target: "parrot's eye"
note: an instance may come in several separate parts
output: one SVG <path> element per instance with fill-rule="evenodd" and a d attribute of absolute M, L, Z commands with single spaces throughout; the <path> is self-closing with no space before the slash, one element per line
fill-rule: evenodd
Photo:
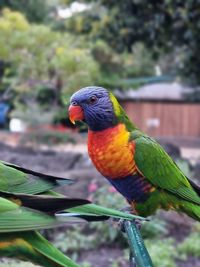
<path fill-rule="evenodd" d="M 77 106 L 79 104 L 75 101 L 72 101 L 71 104 L 73 106 Z"/>
<path fill-rule="evenodd" d="M 98 98 L 94 95 L 92 96 L 88 99 L 88 103 L 91 104 L 95 104 L 97 102 Z"/>

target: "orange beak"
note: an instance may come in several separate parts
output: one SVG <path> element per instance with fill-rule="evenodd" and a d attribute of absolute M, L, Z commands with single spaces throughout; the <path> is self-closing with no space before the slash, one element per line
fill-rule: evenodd
<path fill-rule="evenodd" d="M 68 110 L 69 116 L 70 121 L 74 124 L 75 124 L 75 121 L 80 121 L 84 119 L 84 115 L 83 110 L 80 106 L 76 105 L 77 106 L 70 105 Z"/>

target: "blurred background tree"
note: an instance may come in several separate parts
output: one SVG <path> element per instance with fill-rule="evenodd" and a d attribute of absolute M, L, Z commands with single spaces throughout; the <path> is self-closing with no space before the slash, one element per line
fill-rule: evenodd
<path fill-rule="evenodd" d="M 98 81 L 99 71 L 98 65 L 93 58 L 90 51 L 86 48 L 80 48 L 78 38 L 75 39 L 71 34 L 52 31 L 48 26 L 44 25 L 30 24 L 22 14 L 17 11 L 12 11 L 8 9 L 3 9 L 0 19 L 0 29 L 1 33 L 0 42 L 0 56 L 2 69 L 1 82 L 1 90 L 3 91 L 10 86 L 13 88 L 14 96 L 11 101 L 15 107 L 24 113 L 24 108 L 31 108 L 32 104 L 36 104 L 45 109 L 57 109 L 63 102 L 66 106 L 66 102 L 73 90 L 85 85 L 96 83 Z"/>
<path fill-rule="evenodd" d="M 66 23 L 66 28 L 74 33 L 80 34 L 84 34 L 89 40 L 94 41 L 101 39 L 105 40 L 109 46 L 119 53 L 126 52 L 132 53 L 137 42 L 141 42 L 148 50 L 153 52 L 153 58 L 157 59 L 166 54 L 171 54 L 176 55 L 166 71 L 169 73 L 179 73 L 183 76 L 189 78 L 192 83 L 197 84 L 200 82 L 199 71 L 200 58 L 198 56 L 200 17 L 200 11 L 199 7 L 200 1 L 196 0 L 186 1 L 174 0 L 176 1 L 166 0 L 159 1 L 137 0 L 118 1 L 108 0 L 102 0 L 94 1 L 90 0 L 80 1 L 90 4 L 90 8 L 78 15 L 71 17 L 69 22 Z M 75 1 L 65 1 L 72 4 Z"/>
<path fill-rule="evenodd" d="M 31 22 L 40 23 L 42 23 L 47 20 L 49 14 L 50 8 L 46 0 L 27 0 L 29 1 L 23 0 L 1 0 L 0 5 L 0 9 L 7 7 L 11 9 L 11 10 L 15 10 L 25 14 L 26 18 Z"/>
<path fill-rule="evenodd" d="M 46 110 L 51 104 L 51 109 L 57 109 L 56 114 L 64 114 L 59 107 L 66 103 L 72 91 L 80 87 L 90 84 L 98 84 L 112 89 L 117 87 L 123 89 L 137 87 L 137 84 L 126 84 L 123 80 L 141 77 L 156 76 L 155 68 L 159 67 L 161 74 L 180 78 L 196 86 L 200 83 L 199 72 L 199 60 L 198 53 L 200 18 L 199 0 L 183 1 L 177 0 L 147 1 L 129 0 L 125 1 L 83 0 L 78 2 L 71 0 L 28 0 L 2 0 L 0 4 L 0 92 L 11 89 L 13 97 L 10 101 L 15 109 L 24 111 L 24 107 L 33 105 L 35 111 L 35 103 Z"/>

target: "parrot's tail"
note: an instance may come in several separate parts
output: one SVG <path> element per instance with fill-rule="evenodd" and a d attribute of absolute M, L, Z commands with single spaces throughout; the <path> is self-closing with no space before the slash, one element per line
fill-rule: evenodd
<path fill-rule="evenodd" d="M 13 233 L 6 233 L 0 235 L 0 257 L 4 256 L 5 257 L 13 257 L 27 261 L 31 261 L 36 264 L 46 267 L 80 267 L 79 265 L 73 262 L 73 261 L 63 254 L 37 232 L 33 232 Z"/>
<path fill-rule="evenodd" d="M 180 204 L 179 205 L 179 211 L 181 211 L 187 214 L 187 215 L 200 222 L 200 186 L 198 185 L 194 182 L 188 179 L 188 180 L 194 191 L 197 195 L 197 200 L 199 196 L 199 201 L 193 202 L 195 203 L 184 200 L 181 200 Z"/>
<path fill-rule="evenodd" d="M 200 222 L 200 205 L 191 203 L 189 202 L 184 201 L 184 203 L 179 207 L 181 207 L 181 211 L 182 211 L 187 214 L 187 215 Z"/>

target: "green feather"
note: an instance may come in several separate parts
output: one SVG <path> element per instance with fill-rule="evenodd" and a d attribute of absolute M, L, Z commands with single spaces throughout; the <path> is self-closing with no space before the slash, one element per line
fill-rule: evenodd
<path fill-rule="evenodd" d="M 7 199 L 0 197 L 0 233 L 11 232 L 26 231 L 40 229 L 44 229 L 61 226 L 64 224 L 71 224 L 77 222 L 83 221 L 69 216 L 61 220 L 53 213 L 51 215 L 40 211 L 35 209 L 31 209 L 24 206 L 20 206 L 21 202 L 19 205 Z M 66 204 L 62 206 L 63 209 L 69 207 L 76 206 L 81 204 L 80 200 L 55 197 L 56 205 L 60 200 Z M 53 210 L 54 212 L 56 211 L 53 204 L 49 206 L 48 211 Z M 51 204 L 48 197 L 46 195 L 45 202 L 45 208 L 46 206 L 46 202 Z M 43 197 L 38 197 L 39 202 L 43 202 Z M 20 200 L 18 199 L 15 201 L 20 202 Z M 87 201 L 82 202 L 87 204 Z M 34 201 L 31 199 L 32 203 Z M 62 208 L 58 208 L 59 210 Z M 38 205 L 40 208 L 39 204 Z"/>
<path fill-rule="evenodd" d="M 34 262 L 43 266 L 52 267 L 56 267 L 60 266 L 65 267 L 78 267 L 78 265 L 65 256 L 46 240 L 33 230 L 45 229 L 52 228 L 68 224 L 73 224 L 77 222 L 86 222 L 80 218 L 74 218 L 73 215 L 60 219 L 55 213 L 59 210 L 70 208 L 75 206 L 88 203 L 88 200 L 74 199 L 70 199 L 63 196 L 56 196 L 48 195 L 48 190 L 52 189 L 60 184 L 60 181 L 67 184 L 71 183 L 71 180 L 47 175 L 28 170 L 8 163 L 0 162 L 0 256 L 16 257 Z M 46 193 L 47 195 L 30 195 L 30 193 Z"/>
<path fill-rule="evenodd" d="M 5 165 L 1 162 L 0 163 L 0 190 L 6 191 L 10 188 L 8 187 L 13 187 L 20 184 L 24 183 L 27 181 L 27 177 L 26 174 L 20 171 L 16 171 L 14 168 L 10 167 L 9 167 Z"/>
<path fill-rule="evenodd" d="M 116 116 L 117 120 L 117 123 L 121 123 L 125 124 L 126 128 L 128 131 L 132 131 L 136 129 L 138 128 L 129 120 L 129 119 L 126 113 L 119 103 L 118 102 L 117 100 L 111 92 L 109 92 L 110 99 L 112 103 L 114 112 Z"/>
<path fill-rule="evenodd" d="M 80 266 L 63 254 L 37 232 L 27 232 L 25 233 L 10 233 L 0 235 L 0 256 L 14 257 L 22 259 L 27 261 L 31 261 L 42 266 L 47 267 L 78 267 Z"/>
<path fill-rule="evenodd" d="M 4 198 L 0 197 L 0 214 L 3 212 L 12 211 L 17 209 L 18 207 L 18 205 Z"/>
<path fill-rule="evenodd" d="M 178 167 L 171 158 L 158 143 L 149 137 L 144 136 L 132 140 L 135 142 L 135 161 L 138 169 L 146 178 L 153 185 L 161 189 L 163 189 L 178 196 L 179 197 L 191 202 L 198 204 L 200 204 L 200 198 L 195 191 L 194 191 L 187 178 L 184 174 Z"/>
<path fill-rule="evenodd" d="M 75 207 L 67 210 L 70 212 L 72 212 L 77 213 L 82 215 L 105 216 L 122 219 L 133 220 L 135 219 L 146 220 L 145 218 L 135 215 L 127 213 L 126 213 L 109 208 L 107 208 L 94 204 L 86 204 L 88 205 L 83 205 L 79 207 Z"/>
<path fill-rule="evenodd" d="M 73 180 L 57 177 L 37 172 L 12 164 L 6 162 L 0 161 L 0 191 L 5 191 L 15 193 L 38 194 L 47 191 L 64 184 L 69 184 L 73 183 Z"/>

